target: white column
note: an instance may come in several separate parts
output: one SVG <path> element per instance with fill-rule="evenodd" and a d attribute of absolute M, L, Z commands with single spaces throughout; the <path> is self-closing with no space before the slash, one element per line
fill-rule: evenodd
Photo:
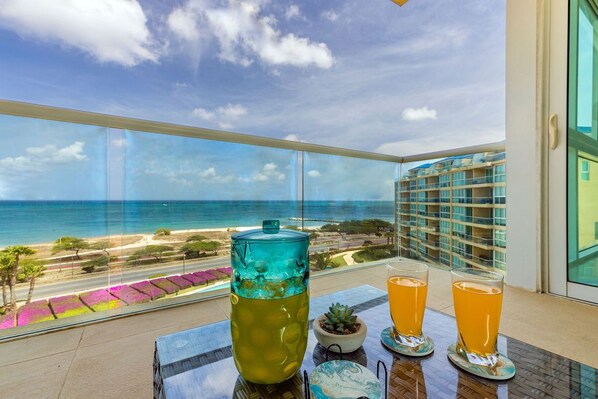
<path fill-rule="evenodd" d="M 537 113 L 539 101 L 537 87 L 539 78 L 537 64 L 538 13 L 542 0 L 507 0 L 506 27 L 506 131 L 507 215 L 507 284 L 536 291 L 540 291 L 541 249 L 541 235 L 539 227 L 541 218 L 540 199 L 540 175 L 538 169 L 541 154 L 537 145 Z"/>

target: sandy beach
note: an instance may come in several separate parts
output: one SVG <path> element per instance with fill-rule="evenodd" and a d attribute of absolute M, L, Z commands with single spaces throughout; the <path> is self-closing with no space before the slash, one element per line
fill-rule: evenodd
<path fill-rule="evenodd" d="M 81 237 L 88 243 L 94 243 L 104 241 L 110 242 L 110 252 L 120 252 L 137 249 L 150 245 L 164 245 L 175 244 L 184 242 L 193 235 L 200 234 L 204 236 L 209 240 L 214 240 L 221 241 L 225 244 L 224 240 L 230 240 L 230 236 L 236 232 L 245 231 L 258 228 L 261 226 L 238 226 L 227 228 L 213 228 L 195 229 L 175 230 L 171 231 L 170 235 L 156 235 L 152 233 L 126 234 L 115 236 Z M 36 250 L 36 257 L 52 261 L 71 257 L 71 253 L 65 251 L 55 254 L 51 253 L 55 242 L 48 242 L 46 243 L 32 244 L 28 246 Z M 78 254 L 82 257 L 88 255 L 101 253 L 101 250 L 83 250 Z M 123 255 L 121 252 L 117 255 Z"/>

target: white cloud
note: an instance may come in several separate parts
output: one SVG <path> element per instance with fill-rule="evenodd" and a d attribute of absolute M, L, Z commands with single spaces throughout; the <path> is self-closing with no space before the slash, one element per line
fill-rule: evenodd
<path fill-rule="evenodd" d="M 179 40 L 190 42 L 198 41 L 200 34 L 198 29 L 204 29 L 206 34 L 215 39 L 219 46 L 219 58 L 224 61 L 247 67 L 257 60 L 270 67 L 274 66 L 287 65 L 299 67 L 315 66 L 320 68 L 327 69 L 333 65 L 334 61 L 331 51 L 325 43 L 316 43 L 306 38 L 297 36 L 292 33 L 284 34 L 276 28 L 277 21 L 274 16 L 261 14 L 260 1 L 256 0 L 230 0 L 225 7 L 217 7 L 204 0 L 189 0 L 184 6 L 174 9 L 168 17 L 168 24 L 171 31 Z M 300 10 L 291 6 L 287 11 L 288 16 L 295 17 Z"/>
<path fill-rule="evenodd" d="M 300 136 L 296 134 L 289 134 L 283 138 L 284 140 L 300 142 L 305 143 L 307 143 L 307 141 L 300 138 Z"/>
<path fill-rule="evenodd" d="M 236 120 L 242 116 L 247 115 L 248 111 L 245 107 L 239 104 L 232 104 L 228 103 L 226 106 L 222 107 L 222 106 L 217 108 L 216 111 L 220 116 L 228 120 Z"/>
<path fill-rule="evenodd" d="M 437 111 L 433 109 L 430 109 L 426 106 L 420 108 L 407 108 L 403 110 L 402 115 L 402 119 L 409 121 L 419 121 L 431 119 L 433 120 L 437 119 Z"/>
<path fill-rule="evenodd" d="M 0 0 L 0 26 L 14 31 L 23 37 L 58 43 L 63 46 L 80 50 L 90 55 L 100 62 L 111 62 L 126 66 L 133 66 L 145 61 L 157 62 L 159 58 L 157 47 L 146 24 L 147 20 L 144 11 L 137 0 L 74 1 L 70 0 Z"/>
<path fill-rule="evenodd" d="M 124 147 L 126 143 L 126 139 L 124 138 L 119 138 L 111 140 L 111 144 L 112 148 L 116 148 L 115 149 Z"/>
<path fill-rule="evenodd" d="M 311 170 L 307 172 L 308 176 L 316 178 L 321 176 L 321 173 L 317 170 L 313 169 L 315 170 Z"/>
<path fill-rule="evenodd" d="M 72 144 L 62 148 L 58 148 L 54 145 L 48 145 L 41 147 L 30 147 L 25 149 L 26 155 L 14 157 L 7 157 L 0 160 L 0 171 L 7 173 L 40 173 L 46 171 L 49 166 L 56 165 L 65 164 L 70 162 L 83 161 L 87 160 L 87 156 L 83 152 L 85 142 L 75 142 Z"/>
<path fill-rule="evenodd" d="M 298 6 L 294 4 L 291 4 L 287 9 L 285 13 L 285 17 L 288 21 L 289 20 L 293 18 L 302 18 L 302 14 Z"/>
<path fill-rule="evenodd" d="M 211 167 L 198 173 L 200 178 L 200 182 L 205 183 L 209 183 L 224 184 L 233 182 L 236 178 L 233 174 L 225 175 L 219 175 L 217 172 L 215 167 Z"/>
<path fill-rule="evenodd" d="M 163 165 L 155 162 L 149 162 L 143 171 L 146 175 L 153 175 L 162 177 L 166 179 L 170 182 L 179 185 L 193 187 L 197 187 L 197 182 L 202 183 L 227 184 L 239 179 L 233 174 L 222 175 L 218 173 L 216 167 L 212 166 L 202 170 L 192 167 L 187 168 L 165 169 Z"/>
<path fill-rule="evenodd" d="M 215 115 L 215 112 L 209 111 L 203 108 L 196 108 L 192 111 L 192 115 L 199 118 L 209 121 L 214 119 Z"/>
<path fill-rule="evenodd" d="M 230 130 L 234 128 L 234 124 L 233 124 L 229 122 L 219 122 L 218 125 L 220 129 L 225 130 Z"/>
<path fill-rule="evenodd" d="M 197 26 L 197 19 L 195 13 L 191 10 L 187 8 L 176 8 L 169 15 L 167 21 L 168 26 L 171 31 L 181 38 L 187 41 L 197 41 L 200 36 L 199 30 Z"/>
<path fill-rule="evenodd" d="M 339 17 L 337 13 L 332 10 L 329 10 L 322 12 L 321 16 L 326 19 L 332 22 L 336 21 L 338 18 Z"/>
<path fill-rule="evenodd" d="M 205 178 L 212 177 L 216 176 L 216 172 L 214 167 L 211 167 L 199 173 L 200 178 Z"/>
<path fill-rule="evenodd" d="M 248 115 L 248 109 L 240 104 L 233 104 L 229 103 L 225 106 L 220 106 L 214 109 L 210 110 L 203 108 L 196 108 L 192 111 L 192 115 L 207 121 L 215 120 L 221 129 L 228 130 L 233 128 L 236 121 L 242 117 Z"/>
<path fill-rule="evenodd" d="M 274 163 L 266 163 L 263 167 L 261 171 L 256 173 L 250 177 L 241 178 L 238 180 L 245 182 L 264 182 L 272 180 L 276 180 L 281 181 L 285 179 L 285 174 L 278 170 L 278 165 Z"/>
<path fill-rule="evenodd" d="M 268 163 L 264 165 L 263 170 L 265 172 L 271 172 L 277 169 L 278 166 L 276 164 L 272 163 Z"/>

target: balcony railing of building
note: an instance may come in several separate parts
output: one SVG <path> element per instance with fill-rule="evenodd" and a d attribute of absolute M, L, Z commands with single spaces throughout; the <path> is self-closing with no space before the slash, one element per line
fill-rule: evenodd
<path fill-rule="evenodd" d="M 452 183 L 454 187 L 464 186 L 475 185 L 488 184 L 492 184 L 496 182 L 493 176 L 485 176 L 481 177 L 476 177 L 456 180 Z"/>
<path fill-rule="evenodd" d="M 493 246 L 494 244 L 494 239 L 491 237 L 483 237 L 460 233 L 454 233 L 453 235 L 458 238 L 468 241 L 489 246 Z"/>
<path fill-rule="evenodd" d="M 0 240 L 0 249 L 18 245 L 29 246 L 38 252 L 34 256 L 45 264 L 45 278 L 38 277 L 32 299 L 26 302 L 27 280 L 17 288 L 17 305 L 4 306 L 0 316 L 0 340 L 206 299 L 227 294 L 230 271 L 228 241 L 238 227 L 257 225 L 264 219 L 279 217 L 283 227 L 305 230 L 311 234 L 311 253 L 328 253 L 328 258 L 312 256 L 312 275 L 347 270 L 358 265 L 332 265 L 347 253 L 358 251 L 365 262 L 395 256 L 400 245 L 392 239 L 392 229 L 405 238 L 402 229 L 417 226 L 417 220 L 405 220 L 404 215 L 413 215 L 414 211 L 397 209 L 399 192 L 383 194 L 392 201 L 361 201 L 355 214 L 346 202 L 338 205 L 319 194 L 330 191 L 332 199 L 342 197 L 342 192 L 360 192 L 359 179 L 325 180 L 322 171 L 332 164 L 363 175 L 371 186 L 384 193 L 384 180 L 394 179 L 402 165 L 447 156 L 504 150 L 504 142 L 403 157 L 184 126 L 0 100 L 0 120 L 6 128 L 3 134 L 30 134 L 34 137 L 50 137 L 44 132 L 51 131 L 53 143 L 37 143 L 38 148 L 64 141 L 75 144 L 73 151 L 83 147 L 93 149 L 94 157 L 80 154 L 75 159 L 94 161 L 71 172 L 88 185 L 81 189 L 92 193 L 87 200 L 69 201 L 70 213 L 60 209 L 60 219 L 52 219 L 51 214 L 39 214 L 40 204 L 18 204 L 20 212 L 35 221 L 44 218 L 44 226 L 12 224 L 11 238 Z M 250 219 L 237 216 L 229 221 L 209 219 L 209 215 L 193 216 L 194 201 L 210 201 L 192 192 L 196 184 L 230 186 L 229 196 L 224 198 L 228 218 L 239 208 L 239 214 L 252 215 Z M 193 163 L 186 162 L 183 155 L 200 148 L 210 151 L 210 156 L 229 159 L 231 164 L 255 165 L 244 174 L 222 173 L 213 167 L 198 168 L 201 158 L 194 152 Z M 340 222 L 354 219 L 378 219 L 388 224 L 375 232 L 344 234 Z M 252 199 L 242 198 L 243 188 L 267 181 L 271 186 Z M 172 199 L 159 182 L 169 180 L 188 202 Z M 68 252 L 64 239 L 80 238 L 83 246 L 78 253 Z M 424 225 L 416 229 L 438 235 L 439 227 Z M 438 242 L 425 239 L 424 244 L 438 249 Z M 141 173 L 150 176 L 151 184 L 137 178 Z M 155 217 L 170 212 L 178 220 Z M 336 225 L 338 229 L 320 230 L 321 225 Z M 438 218 L 439 212 L 425 212 L 428 218 Z M 426 201 L 437 204 L 440 198 L 430 197 Z M 169 157 L 156 157 L 157 148 Z M 429 261 L 438 263 L 438 257 L 428 257 Z M 93 226 L 95 230 L 86 230 L 81 226 Z M 412 239 L 408 247 L 417 250 Z M 379 176 L 379 181 L 372 181 L 371 175 Z M 415 233 L 409 232 L 406 237 L 416 237 Z M 52 245 L 58 253 L 51 255 Z M 430 183 L 434 188 L 442 183 Z"/>

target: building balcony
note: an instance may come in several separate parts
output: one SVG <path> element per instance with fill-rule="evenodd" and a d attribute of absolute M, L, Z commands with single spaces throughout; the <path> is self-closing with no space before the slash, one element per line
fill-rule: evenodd
<path fill-rule="evenodd" d="M 155 339 L 159 336 L 227 319 L 230 313 L 230 302 L 225 296 L 174 308 L 171 308 L 4 343 L 0 347 L 0 369 L 3 377 L 1 385 L 8 398 L 58 397 L 66 399 L 88 397 L 112 397 L 147 398 L 152 396 L 152 362 Z M 554 297 L 507 286 L 505 290 L 501 321 L 501 333 L 598 368 L 598 360 L 588 348 L 598 346 L 598 336 L 584 335 L 583 331 L 594 331 L 598 329 L 598 308 Z M 350 272 L 317 277 L 311 280 L 311 293 L 313 298 L 333 292 L 365 284 L 386 290 L 386 270 L 382 267 L 354 269 Z M 427 307 L 454 316 L 450 278 L 450 272 L 438 269 L 430 269 Z M 22 384 L 22 374 L 34 383 Z"/>
<path fill-rule="evenodd" d="M 400 156 L 321 146 L 307 142 L 276 139 L 0 100 L 0 114 L 6 123 L 6 137 L 22 136 L 33 145 L 12 152 L 1 159 L 0 204 L 5 207 L 21 202 L 15 216 L 2 218 L 2 229 L 11 240 L 0 243 L 2 273 L 12 273 L 20 282 L 13 288 L 3 276 L 3 288 L 16 289 L 16 305 L 5 295 L 0 322 L 0 396 L 4 398 L 146 398 L 152 395 L 152 359 L 156 337 L 230 318 L 230 302 L 225 270 L 230 266 L 230 235 L 272 215 L 281 215 L 283 227 L 310 233 L 312 253 L 324 253 L 331 258 L 322 270 L 311 269 L 310 286 L 312 298 L 366 283 L 386 291 L 385 261 L 398 253 L 433 264 L 448 264 L 445 240 L 441 245 L 433 239 L 451 237 L 468 248 L 451 248 L 450 255 L 475 268 L 497 270 L 506 275 L 500 333 L 588 365 L 598 368 L 598 271 L 594 255 L 596 246 L 595 202 L 577 196 L 585 191 L 562 189 L 572 169 L 580 184 L 590 181 L 597 153 L 595 98 L 589 88 L 595 87 L 596 54 L 588 51 L 589 67 L 574 70 L 585 60 L 573 58 L 579 37 L 573 30 L 581 13 L 592 18 L 586 29 L 593 39 L 579 44 L 595 44 L 597 14 L 592 2 L 526 2 L 507 0 L 506 103 L 506 155 L 504 142 L 428 153 Z M 32 174 L 47 172 L 48 164 L 66 168 L 66 160 L 80 161 L 78 169 L 61 170 L 57 178 L 67 181 L 76 173 L 86 174 L 84 182 L 56 214 L 40 208 L 40 201 L 14 201 L 7 189 L 28 184 Z M 225 216 L 202 215 L 201 224 L 194 224 L 192 207 L 180 208 L 174 232 L 154 215 L 177 211 L 168 197 L 187 198 L 201 182 L 201 193 L 213 194 L 216 186 L 229 188 Z M 450 272 L 431 267 L 427 307 L 454 317 Z M 428 126 L 447 126 L 447 136 L 458 120 L 449 121 L 451 109 L 422 94 L 417 98 L 421 105 L 438 103 L 439 113 L 405 120 L 405 126 L 425 132 Z M 214 103 L 212 111 L 198 107 L 192 114 L 214 122 L 224 115 L 218 126 L 229 126 L 248 110 L 228 104 L 228 108 Z M 183 163 L 182 155 L 200 147 L 210 148 L 210 157 L 227 159 L 229 165 L 243 165 L 242 172 L 222 172 L 204 159 Z M 564 396 L 597 397 L 598 373 L 572 370 L 584 390 L 577 392 L 563 385 Z M 474 208 L 471 216 L 425 211 L 414 221 L 416 212 L 397 208 L 401 203 Z M 345 200 L 368 184 L 381 189 L 349 211 Z M 34 86 L 46 86 L 55 98 L 62 96 L 57 87 L 28 75 L 20 98 L 27 99 Z M 254 205 L 245 203 L 243 187 L 269 182 Z M 426 225 L 440 216 L 466 226 L 469 234 L 456 233 L 451 227 Z M 158 54 L 140 43 L 132 64 L 158 60 Z M 29 246 L 37 253 L 21 264 L 8 247 Z M 350 170 L 352 179 L 326 179 L 325 170 Z M 124 99 L 103 109 L 134 109 L 139 104 Z M 70 145 L 38 141 L 42 138 L 55 137 L 65 131 Z M 441 197 L 452 189 L 471 189 L 472 197 Z M 99 292 L 107 299 L 107 308 L 83 300 Z M 91 59 L 105 57 L 77 43 L 73 46 Z M 231 50 L 227 61 L 253 63 Z M 169 153 L 166 163 L 154 158 L 157 147 Z M 579 114 L 590 126 L 567 126 Z M 149 193 L 158 196 L 141 207 L 135 202 Z M 490 233 L 505 232 L 509 218 L 509 243 Z M 502 188 L 509 182 L 508 216 L 502 213 L 508 204 Z M 163 188 L 165 180 L 176 181 L 176 191 Z M 439 181 L 463 172 L 467 179 Z M 161 296 L 155 298 L 141 290 L 148 286 Z M 140 172 L 152 177 L 151 181 L 136 181 Z M 493 168 L 494 176 L 471 177 Z M 348 123 L 335 126 L 333 117 L 327 124 L 342 131 Z M 571 205 L 580 207 L 579 215 L 571 217 Z M 272 75 L 286 74 L 285 62 Z M 485 137 L 485 125 L 471 136 Z M 64 243 L 80 237 L 79 247 Z M 188 87 L 187 82 L 176 82 L 176 90 Z M 444 257 L 423 254 L 431 248 Z M 484 258 L 485 247 L 497 260 Z M 593 76 L 593 84 L 576 79 Z M 319 101 L 329 101 L 325 96 L 311 96 Z M 261 118 L 257 111 L 250 110 L 252 118 Z M 91 151 L 84 154 L 79 151 L 84 145 Z M 393 117 L 401 113 L 393 104 Z M 323 42 L 318 51 L 329 51 Z M 581 257 L 570 263 L 572 253 Z M 75 98 L 62 100 L 77 105 Z M 67 40 L 59 46 L 73 47 Z M 392 104 L 380 97 L 379 104 Z M 17 34 L 29 36 L 26 28 Z M 433 136 L 423 138 L 434 144 Z M 495 208 L 493 213 L 479 208 Z"/>

